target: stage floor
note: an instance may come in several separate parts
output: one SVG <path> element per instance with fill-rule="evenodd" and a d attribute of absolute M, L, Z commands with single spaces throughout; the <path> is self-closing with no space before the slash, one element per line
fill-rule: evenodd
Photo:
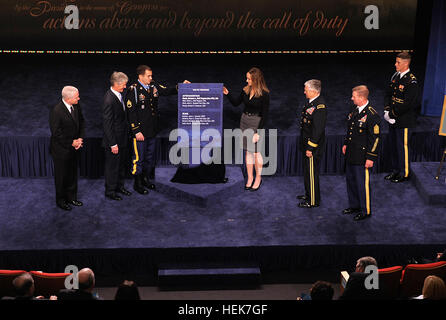
<path fill-rule="evenodd" d="M 445 207 L 427 206 L 412 183 L 395 184 L 385 181 L 382 174 L 372 174 L 372 218 L 358 222 L 353 221 L 353 217 L 341 214 L 341 210 L 348 206 L 344 176 L 321 176 L 321 186 L 322 202 L 320 208 L 304 209 L 297 207 L 296 195 L 303 192 L 302 177 L 265 177 L 261 189 L 257 192 L 243 191 L 223 198 L 205 208 L 173 199 L 157 192 L 151 192 L 145 196 L 134 193 L 120 202 L 108 200 L 104 196 L 104 179 L 93 180 L 79 179 L 79 200 L 83 201 L 85 205 L 67 212 L 55 207 L 53 179 L 44 178 L 26 179 L 1 178 L 2 199 L 0 206 L 0 250 L 50 250 L 136 248 L 173 248 L 299 246 L 414 245 L 446 244 L 446 224 Z M 126 186 L 133 191 L 130 180 Z"/>

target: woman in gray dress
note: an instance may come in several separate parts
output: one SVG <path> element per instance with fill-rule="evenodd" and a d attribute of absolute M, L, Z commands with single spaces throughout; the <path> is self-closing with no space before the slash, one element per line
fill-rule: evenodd
<path fill-rule="evenodd" d="M 269 90 L 267 87 L 261 70 L 253 66 L 246 74 L 246 80 L 247 84 L 239 94 L 231 94 L 227 88 L 223 86 L 223 92 L 228 98 L 232 105 L 237 106 L 243 102 L 244 108 L 240 122 L 240 129 L 243 131 L 250 129 L 253 131 L 252 142 L 248 141 L 245 134 L 243 137 L 243 148 L 246 152 L 247 182 L 246 180 L 245 190 L 256 191 L 259 189 L 262 182 L 261 175 L 263 164 L 263 157 L 261 153 L 263 140 L 257 132 L 258 129 L 264 129 L 268 113 L 270 99 L 269 96 Z M 256 172 L 254 180 L 254 167 Z"/>

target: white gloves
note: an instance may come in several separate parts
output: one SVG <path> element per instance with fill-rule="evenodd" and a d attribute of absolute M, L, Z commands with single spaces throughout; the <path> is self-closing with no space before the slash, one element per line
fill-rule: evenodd
<path fill-rule="evenodd" d="M 384 111 L 384 119 L 390 123 L 390 124 L 394 124 L 396 122 L 395 119 L 391 119 L 389 116 L 389 111 Z"/>

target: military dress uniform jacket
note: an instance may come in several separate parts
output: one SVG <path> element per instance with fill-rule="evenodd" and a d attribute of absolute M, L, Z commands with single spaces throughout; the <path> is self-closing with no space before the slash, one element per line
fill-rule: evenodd
<path fill-rule="evenodd" d="M 370 104 L 367 104 L 359 114 L 356 106 L 354 106 L 348 116 L 348 128 L 346 137 L 344 143 L 347 147 L 345 156 L 346 156 L 347 163 L 355 165 L 364 165 L 367 160 L 376 161 L 378 157 L 378 151 L 380 140 L 380 117 Z"/>
<path fill-rule="evenodd" d="M 386 93 L 385 100 L 385 111 L 389 111 L 389 117 L 396 120 L 396 124 L 391 125 L 397 128 L 411 128 L 416 126 L 416 115 L 419 102 L 419 86 L 416 78 L 409 70 L 400 80 L 399 73 L 395 73 L 391 78 L 391 82 Z"/>
<path fill-rule="evenodd" d="M 316 156 L 322 156 L 325 144 L 325 132 L 327 113 L 325 102 L 323 97 L 319 96 L 314 100 L 311 103 L 307 101 L 303 108 L 301 118 L 301 147 L 302 151 L 309 150 Z"/>
<path fill-rule="evenodd" d="M 133 136 L 140 132 L 146 137 L 150 138 L 155 137 L 159 130 L 158 123 L 159 125 L 158 100 L 159 95 L 165 96 L 178 93 L 176 88 L 170 88 L 157 84 L 150 84 L 148 90 L 144 88 L 141 83 L 137 82 L 129 87 L 126 96 L 126 105 L 130 127 Z"/>

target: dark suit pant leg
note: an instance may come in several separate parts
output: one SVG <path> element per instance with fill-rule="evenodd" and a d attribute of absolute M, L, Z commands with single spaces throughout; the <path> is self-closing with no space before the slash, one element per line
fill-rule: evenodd
<path fill-rule="evenodd" d="M 366 168 L 362 165 L 347 165 L 348 169 L 347 190 L 348 188 L 350 208 L 360 208 L 363 213 L 367 214 L 371 214 L 371 192 L 370 177 L 371 169 Z M 349 183 L 350 185 L 350 191 L 349 188 Z"/>
<path fill-rule="evenodd" d="M 306 195 L 309 200 L 309 205 L 320 205 L 320 191 L 319 176 L 320 158 L 314 156 L 310 158 L 304 155 L 305 159 L 304 160 L 304 176 Z"/>
<path fill-rule="evenodd" d="M 152 170 L 155 166 L 156 154 L 156 138 L 154 137 L 152 138 L 146 138 L 145 153 L 144 166 L 144 170 L 148 178 Z"/>
<path fill-rule="evenodd" d="M 118 187 L 119 175 L 120 164 L 121 152 L 120 148 L 118 154 L 113 154 L 110 149 L 111 148 L 106 148 L 105 153 L 105 173 L 104 171 L 105 179 L 105 194 L 110 195 L 114 194 Z"/>
<path fill-rule="evenodd" d="M 65 193 L 67 201 L 77 200 L 78 182 L 78 163 L 77 156 L 76 156 L 72 158 L 70 158 L 67 162 L 67 178 L 65 181 Z"/>
<path fill-rule="evenodd" d="M 302 154 L 303 160 L 303 173 L 304 179 L 305 195 L 307 199 L 310 199 L 311 195 L 310 184 L 310 163 L 309 159 L 306 155 L 305 153 Z"/>
<path fill-rule="evenodd" d="M 396 141 L 397 159 L 398 167 L 400 174 L 404 177 L 408 177 L 410 172 L 409 151 L 409 143 L 410 133 L 411 133 L 409 128 L 401 128 L 396 130 Z"/>
<path fill-rule="evenodd" d="M 77 161 L 76 157 L 66 159 L 60 159 L 54 158 L 54 171 L 56 194 L 56 203 L 62 204 L 66 201 L 77 200 Z"/>
<path fill-rule="evenodd" d="M 357 175 L 357 168 L 358 166 L 346 163 L 346 178 L 347 192 L 349 204 L 350 209 L 351 208 L 360 208 L 361 204 L 360 203 L 360 199 L 358 182 Z"/>
<path fill-rule="evenodd" d="M 127 175 L 127 171 L 128 159 L 129 159 L 128 155 L 129 151 L 128 147 L 120 147 L 119 150 L 119 165 L 118 180 L 117 187 L 119 188 L 124 187 L 125 181 Z"/>
<path fill-rule="evenodd" d="M 56 202 L 57 204 L 61 204 L 65 203 L 64 179 L 65 180 L 66 179 L 65 170 L 65 161 L 62 159 L 53 158 L 54 168 L 55 189 L 56 191 Z"/>
<path fill-rule="evenodd" d="M 398 152 L 398 146 L 397 141 L 398 133 L 398 129 L 393 126 L 389 125 L 389 132 L 388 136 L 390 149 L 390 156 L 389 154 L 390 165 L 392 173 L 394 173 L 399 174 L 400 168 L 399 169 Z"/>

